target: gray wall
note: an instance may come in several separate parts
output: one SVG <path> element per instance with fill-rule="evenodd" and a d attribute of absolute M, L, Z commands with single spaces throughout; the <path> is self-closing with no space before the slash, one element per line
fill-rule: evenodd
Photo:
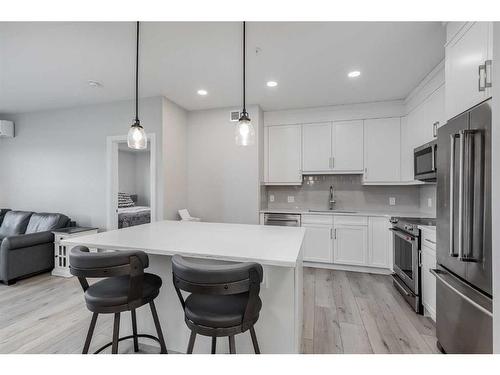
<path fill-rule="evenodd" d="M 260 205 L 259 161 L 259 146 L 257 140 L 253 146 L 242 147 L 235 144 L 234 132 L 236 122 L 229 122 L 229 112 L 235 108 L 189 112 L 188 117 L 188 207 L 192 215 L 199 217 L 205 221 L 239 223 L 258 223 L 258 212 Z M 259 107 L 253 106 L 247 109 L 256 129 L 256 141 L 262 128 L 259 123 L 262 118 Z"/>
<path fill-rule="evenodd" d="M 164 199 L 164 219 L 177 220 L 178 216 L 177 211 L 187 207 L 187 112 L 169 99 L 163 98 L 163 135 L 162 139 L 163 155 L 163 159 Z"/>
<path fill-rule="evenodd" d="M 118 165 L 119 191 L 137 195 L 137 206 L 150 206 L 150 151 L 129 151 L 119 150 L 118 161 Z"/>
<path fill-rule="evenodd" d="M 314 209 L 324 209 L 328 207 L 329 189 L 330 185 L 334 186 L 336 205 L 336 209 L 378 210 L 398 212 L 417 212 L 435 216 L 435 212 L 421 208 L 420 186 L 366 186 L 362 185 L 361 175 L 325 175 L 323 176 L 306 176 L 302 186 L 267 186 L 266 191 L 267 208 L 283 209 L 287 208 Z M 396 197 L 396 206 L 389 206 L 389 197 Z M 294 196 L 295 203 L 287 203 L 288 196 Z M 274 195 L 274 202 L 269 202 L 270 195 Z"/>
<path fill-rule="evenodd" d="M 134 116 L 134 107 L 132 101 L 126 101 L 107 104 L 51 111 L 37 112 L 3 117 L 15 121 L 16 129 L 16 137 L 12 139 L 0 139 L 0 207 L 8 207 L 14 209 L 65 213 L 82 225 L 90 225 L 104 229 L 106 225 L 106 137 L 112 135 L 121 135 L 126 134 Z M 157 139 L 162 139 L 162 97 L 140 100 L 140 121 L 148 133 L 156 133 Z M 157 187 L 158 217 L 163 217 L 163 175 L 160 167 L 162 163 L 162 143 L 157 141 Z"/>

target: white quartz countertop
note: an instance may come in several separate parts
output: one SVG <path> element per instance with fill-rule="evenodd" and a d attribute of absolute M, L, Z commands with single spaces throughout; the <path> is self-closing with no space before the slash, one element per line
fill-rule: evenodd
<path fill-rule="evenodd" d="M 425 231 L 430 231 L 435 232 L 436 230 L 436 226 L 430 225 L 418 225 L 418 228 Z"/>
<path fill-rule="evenodd" d="M 340 215 L 363 216 L 368 216 L 387 217 L 389 218 L 393 216 L 398 217 L 420 217 L 425 218 L 432 217 L 434 216 L 427 213 L 411 211 L 412 212 L 396 211 L 370 210 L 344 209 L 340 209 L 331 211 L 321 212 L 309 211 L 309 209 L 298 208 L 294 209 L 263 209 L 259 211 L 262 213 L 285 213 L 307 215 Z"/>
<path fill-rule="evenodd" d="M 238 224 L 170 221 L 159 221 L 152 223 L 95 234 L 67 239 L 62 243 L 112 250 L 142 250 L 149 254 L 160 255 L 171 255 L 178 254 L 189 257 L 237 261 L 252 261 L 267 265 L 290 267 L 296 267 L 306 229 L 298 227 L 284 227 Z"/>

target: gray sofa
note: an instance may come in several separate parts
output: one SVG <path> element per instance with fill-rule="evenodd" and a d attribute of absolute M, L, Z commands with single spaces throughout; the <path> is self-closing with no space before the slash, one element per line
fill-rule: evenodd
<path fill-rule="evenodd" d="M 54 236 L 51 231 L 55 229 L 62 228 L 69 226 L 71 222 L 67 216 L 57 213 L 37 213 L 22 211 L 0 210 L 0 281 L 8 285 L 15 283 L 17 279 L 23 278 L 36 274 L 49 271 L 54 268 Z"/>

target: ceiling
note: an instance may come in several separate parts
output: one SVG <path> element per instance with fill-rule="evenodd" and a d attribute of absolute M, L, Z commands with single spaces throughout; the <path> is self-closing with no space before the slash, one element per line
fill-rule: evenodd
<path fill-rule="evenodd" d="M 264 110 L 271 110 L 402 99 L 444 58 L 445 30 L 441 22 L 252 22 L 247 24 L 247 104 L 260 104 Z M 82 22 L 78 23 L 36 22 L 9 23 L 0 21 L 0 113 L 14 113 L 86 105 L 133 98 L 135 43 L 135 24 L 118 22 Z M 164 95 L 188 110 L 195 110 L 240 105 L 242 86 L 241 24 L 232 22 L 146 22 L 141 25 L 140 97 Z M 360 69 L 361 77 L 348 79 L 347 72 Z M 265 85 L 268 80 L 278 81 L 278 87 L 269 88 Z M 89 87 L 88 80 L 100 81 L 102 87 Z M 208 95 L 203 97 L 196 94 L 198 89 L 207 89 Z"/>

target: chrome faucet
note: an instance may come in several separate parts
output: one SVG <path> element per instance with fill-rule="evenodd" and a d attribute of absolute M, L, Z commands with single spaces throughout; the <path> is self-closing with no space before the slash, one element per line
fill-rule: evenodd
<path fill-rule="evenodd" d="M 334 190 L 333 186 L 330 186 L 329 195 L 329 209 L 332 210 L 333 210 L 335 203 L 336 203 L 334 199 Z"/>

